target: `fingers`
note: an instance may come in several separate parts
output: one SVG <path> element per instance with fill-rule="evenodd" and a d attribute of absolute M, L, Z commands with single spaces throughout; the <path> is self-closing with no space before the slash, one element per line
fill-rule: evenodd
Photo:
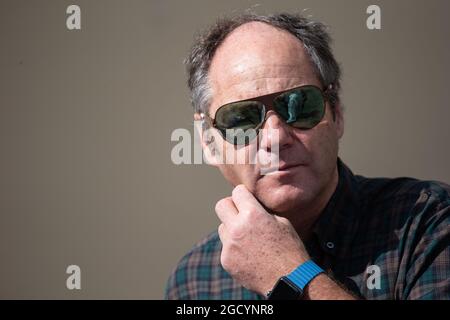
<path fill-rule="evenodd" d="M 228 197 L 221 200 L 217 202 L 215 209 L 217 215 L 223 224 L 230 226 L 238 221 L 238 216 L 240 216 L 244 219 L 246 219 L 250 216 L 247 214 L 263 213 L 267 211 L 263 207 L 249 190 L 243 185 L 239 185 L 234 188 L 232 193 L 232 197 Z"/>
<path fill-rule="evenodd" d="M 226 237 L 226 228 L 224 224 L 223 223 L 219 225 L 218 230 L 219 237 L 222 243 L 225 241 Z"/>
<path fill-rule="evenodd" d="M 232 224 L 235 218 L 237 217 L 238 213 L 236 206 L 235 206 L 231 197 L 227 197 L 218 201 L 215 207 L 215 210 L 217 215 L 222 222 L 222 223 L 227 224 Z"/>
<path fill-rule="evenodd" d="M 235 205 L 239 212 L 250 212 L 256 210 L 264 212 L 265 210 L 255 197 L 243 184 L 236 186 L 233 190 L 232 195 L 232 199 Z"/>

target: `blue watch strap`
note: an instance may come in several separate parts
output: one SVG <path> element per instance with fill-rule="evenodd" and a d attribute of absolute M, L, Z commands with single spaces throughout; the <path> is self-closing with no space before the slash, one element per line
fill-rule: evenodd
<path fill-rule="evenodd" d="M 324 273 L 324 270 L 321 268 L 311 260 L 309 260 L 299 266 L 286 277 L 291 281 L 297 286 L 303 290 L 311 280 L 321 273 Z"/>

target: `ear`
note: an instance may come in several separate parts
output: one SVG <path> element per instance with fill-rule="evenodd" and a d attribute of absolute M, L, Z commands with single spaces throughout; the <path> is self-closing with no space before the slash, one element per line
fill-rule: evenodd
<path fill-rule="evenodd" d="M 337 102 L 334 108 L 335 118 L 335 120 L 336 132 L 339 139 L 341 139 L 344 133 L 344 123 L 343 110 L 340 102 Z"/>
<path fill-rule="evenodd" d="M 204 115 L 199 113 L 194 113 L 194 125 L 198 139 L 195 141 L 200 141 L 203 152 L 203 157 L 207 164 L 217 167 L 220 163 L 219 159 L 221 154 L 219 150 L 218 143 L 219 139 L 217 130 L 211 127 L 211 126 L 208 122 L 208 120 Z"/>

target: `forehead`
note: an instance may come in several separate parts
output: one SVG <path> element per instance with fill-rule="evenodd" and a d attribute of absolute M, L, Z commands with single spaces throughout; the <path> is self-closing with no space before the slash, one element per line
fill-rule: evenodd
<path fill-rule="evenodd" d="M 209 78 L 213 93 L 211 111 L 221 105 L 230 102 L 268 94 L 304 84 L 311 84 L 320 85 L 302 42 L 286 31 L 278 29 L 267 24 L 259 22 L 251 22 L 243 25 L 233 31 L 218 48 L 212 60 L 209 72 Z"/>

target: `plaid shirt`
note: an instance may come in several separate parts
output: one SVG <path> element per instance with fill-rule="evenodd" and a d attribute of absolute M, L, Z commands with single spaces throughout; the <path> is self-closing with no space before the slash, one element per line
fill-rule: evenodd
<path fill-rule="evenodd" d="M 368 178 L 356 175 L 338 158 L 339 181 L 336 190 L 315 225 L 313 235 L 305 245 L 312 259 L 328 273 L 328 275 L 357 296 L 367 299 L 450 299 L 450 185 L 434 181 L 422 181 L 410 178 Z M 244 288 L 223 269 L 220 262 L 221 244 L 217 232 L 213 232 L 183 257 L 169 278 L 166 289 L 166 299 L 265 299 L 265 297 Z M 380 269 L 379 288 L 367 284 L 375 284 L 371 269 L 374 264 Z"/>

